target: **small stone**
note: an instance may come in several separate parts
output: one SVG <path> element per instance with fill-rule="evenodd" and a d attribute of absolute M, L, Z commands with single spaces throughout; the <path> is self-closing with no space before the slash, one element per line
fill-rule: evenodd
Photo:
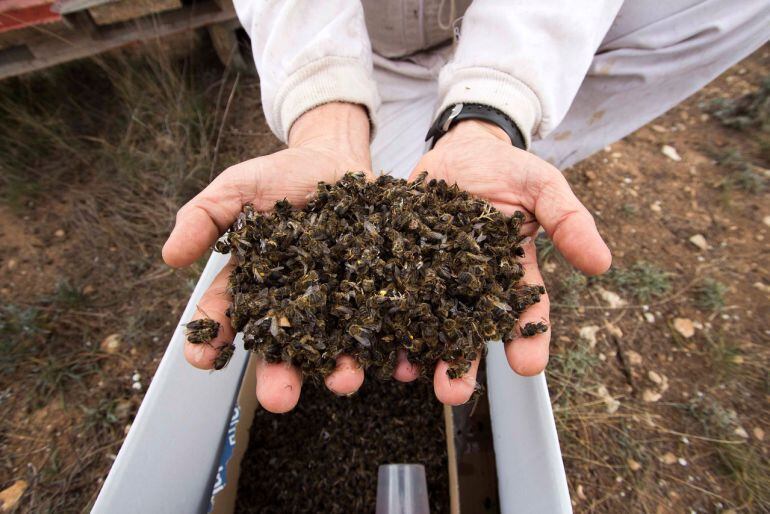
<path fill-rule="evenodd" d="M 653 202 L 650 206 L 650 208 L 653 212 L 660 213 L 662 212 L 661 203 L 660 199 L 657 201 Z"/>
<path fill-rule="evenodd" d="M 135 390 L 140 391 L 142 390 L 142 384 L 138 382 L 134 382 L 131 387 Z"/>
<path fill-rule="evenodd" d="M 656 124 L 652 124 L 654 125 L 651 125 L 652 130 L 659 133 L 665 133 L 669 131 L 664 127 L 660 125 Z"/>
<path fill-rule="evenodd" d="M 579 329 L 579 337 L 589 343 L 589 348 L 594 348 L 597 342 L 596 335 L 600 328 L 599 326 L 593 325 L 585 326 Z"/>
<path fill-rule="evenodd" d="M 695 234 L 689 238 L 689 242 L 701 250 L 708 250 L 708 244 L 705 238 L 702 234 Z"/>
<path fill-rule="evenodd" d="M 685 338 L 689 338 L 693 336 L 695 332 L 695 328 L 693 324 L 692 320 L 685 318 L 675 318 L 673 322 L 673 327 L 681 336 Z"/>
<path fill-rule="evenodd" d="M 82 293 L 85 295 L 90 295 L 94 293 L 95 291 L 95 287 L 89 284 L 87 284 L 87 285 L 83 287 Z"/>
<path fill-rule="evenodd" d="M 623 333 L 621 329 L 617 326 L 612 323 L 608 322 L 605 322 L 605 327 L 608 333 L 613 336 L 617 338 L 621 338 L 623 337 Z"/>
<path fill-rule="evenodd" d="M 54 232 L 54 236 L 58 238 L 61 238 L 65 236 L 65 231 L 62 229 L 58 229 Z"/>
<path fill-rule="evenodd" d="M 649 372 L 648 370 L 648 377 L 653 383 L 657 384 L 661 384 L 663 383 L 663 379 L 662 378 L 659 374 L 654 371 L 650 370 Z"/>
<path fill-rule="evenodd" d="M 655 317 L 653 313 L 649 312 L 644 312 L 643 315 L 645 319 L 648 323 L 655 323 Z"/>
<path fill-rule="evenodd" d="M 620 403 L 617 399 L 613 398 L 609 393 L 608 389 L 604 385 L 600 385 L 597 389 L 597 394 L 604 402 L 606 406 L 606 410 L 608 414 L 613 414 L 619 409 Z"/>
<path fill-rule="evenodd" d="M 765 284 L 761 282 L 755 282 L 752 287 L 754 287 L 760 291 L 767 294 L 770 294 L 770 285 Z"/>
<path fill-rule="evenodd" d="M 765 437 L 765 433 L 763 429 L 759 427 L 755 427 L 751 430 L 755 438 L 760 441 L 763 441 Z"/>
<path fill-rule="evenodd" d="M 642 364 L 643 360 L 642 356 L 637 352 L 633 350 L 629 350 L 625 352 L 628 359 L 629 364 L 632 366 L 638 366 Z"/>
<path fill-rule="evenodd" d="M 663 145 L 661 149 L 661 153 L 670 159 L 674 161 L 678 162 L 682 160 L 682 158 L 679 154 L 675 148 L 669 145 Z"/>
<path fill-rule="evenodd" d="M 578 498 L 582 500 L 586 500 L 587 498 L 585 494 L 584 489 L 582 485 L 578 485 L 576 489 L 577 494 Z"/>
<path fill-rule="evenodd" d="M 8 269 L 8 270 L 12 270 L 16 268 L 18 264 L 18 262 L 16 259 L 12 258 L 7 261 L 6 265 Z"/>
<path fill-rule="evenodd" d="M 662 396 L 661 394 L 651 389 L 644 389 L 642 396 L 643 401 L 649 403 L 653 403 L 659 401 Z"/>
<path fill-rule="evenodd" d="M 612 308 L 619 308 L 627 305 L 627 302 L 623 299 L 616 293 L 604 289 L 598 286 L 597 291 L 602 299 Z"/>
<path fill-rule="evenodd" d="M 633 459 L 628 457 L 627 461 L 628 467 L 633 471 L 637 471 L 641 469 L 641 464 Z"/>
<path fill-rule="evenodd" d="M 100 344 L 101 350 L 105 352 L 110 354 L 114 354 L 118 352 L 120 348 L 121 344 L 121 337 L 119 333 L 115 333 L 107 336 Z"/>
<path fill-rule="evenodd" d="M 744 357 L 741 355 L 736 355 L 731 358 L 731 362 L 735 364 L 740 365 L 744 364 Z"/>
<path fill-rule="evenodd" d="M 763 224 L 770 227 L 770 216 L 764 216 L 762 222 L 763 220 Z"/>
<path fill-rule="evenodd" d="M 29 485 L 25 480 L 18 480 L 9 487 L 0 492 L 0 511 L 5 512 L 9 512 L 14 510 Z"/>
<path fill-rule="evenodd" d="M 680 458 L 676 461 L 682 466 L 687 466 L 688 464 L 688 463 L 684 458 Z"/>
<path fill-rule="evenodd" d="M 133 382 L 137 382 L 141 380 L 141 374 L 140 374 L 137 372 L 135 372 L 131 377 Z"/>
<path fill-rule="evenodd" d="M 734 434 L 744 439 L 748 439 L 749 438 L 749 434 L 748 433 L 743 427 L 739 426 L 734 430 Z"/>
<path fill-rule="evenodd" d="M 677 457 L 673 454 L 674 453 L 668 452 L 661 457 L 658 459 L 663 463 L 669 465 L 673 464 L 677 462 Z"/>

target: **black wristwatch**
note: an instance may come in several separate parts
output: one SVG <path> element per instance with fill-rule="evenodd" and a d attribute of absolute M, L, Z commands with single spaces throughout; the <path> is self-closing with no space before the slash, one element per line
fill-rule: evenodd
<path fill-rule="evenodd" d="M 526 150 L 525 140 L 517 125 L 505 113 L 487 105 L 472 103 L 460 103 L 447 107 L 444 111 L 435 121 L 428 132 L 425 139 L 427 141 L 432 139 L 430 146 L 432 149 L 438 140 L 457 122 L 468 119 L 476 119 L 486 121 L 494 124 L 501 128 L 511 139 L 513 146 Z"/>

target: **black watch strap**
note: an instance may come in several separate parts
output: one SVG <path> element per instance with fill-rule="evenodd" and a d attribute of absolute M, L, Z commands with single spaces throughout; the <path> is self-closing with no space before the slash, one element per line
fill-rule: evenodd
<path fill-rule="evenodd" d="M 472 103 L 460 103 L 448 107 L 434 122 L 425 138 L 426 141 L 431 140 L 431 149 L 435 146 L 436 142 L 457 122 L 468 119 L 476 119 L 486 121 L 494 124 L 501 128 L 511 139 L 513 146 L 522 149 L 526 149 L 524 137 L 515 123 L 505 113 L 487 105 Z"/>

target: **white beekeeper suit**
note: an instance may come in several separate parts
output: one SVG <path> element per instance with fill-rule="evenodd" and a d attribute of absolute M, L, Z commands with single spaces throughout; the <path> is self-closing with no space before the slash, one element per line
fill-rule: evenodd
<path fill-rule="evenodd" d="M 303 113 L 318 105 L 333 101 L 355 102 L 367 107 L 373 128 L 373 167 L 405 178 L 425 150 L 424 137 L 431 123 L 447 106 L 462 102 L 486 104 L 505 112 L 518 126 L 533 152 L 563 169 L 637 129 L 691 95 L 729 67 L 761 46 L 770 36 L 770 0 L 498 0 L 363 0 L 234 0 L 237 13 L 252 40 L 253 52 L 260 77 L 264 111 L 272 131 L 285 142 L 292 123 Z"/>

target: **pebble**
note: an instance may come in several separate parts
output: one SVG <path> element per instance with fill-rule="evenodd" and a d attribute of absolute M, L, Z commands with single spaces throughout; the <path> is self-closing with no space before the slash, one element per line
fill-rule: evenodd
<path fill-rule="evenodd" d="M 612 414 L 616 412 L 620 406 L 620 402 L 616 399 L 612 397 L 609 393 L 608 389 L 604 385 L 600 385 L 597 389 L 597 395 L 604 401 L 606 408 L 607 414 Z"/>
<path fill-rule="evenodd" d="M 649 312 L 644 312 L 643 315 L 645 319 L 648 323 L 655 323 L 655 317 L 653 313 Z"/>
<path fill-rule="evenodd" d="M 628 467 L 633 471 L 637 471 L 641 469 L 641 464 L 633 459 L 628 457 L 627 461 Z"/>
<path fill-rule="evenodd" d="M 674 453 L 668 452 L 661 457 L 658 459 L 663 463 L 669 465 L 673 464 L 677 462 L 677 457 L 673 454 Z"/>
<path fill-rule="evenodd" d="M 107 353 L 112 354 L 117 353 L 120 348 L 121 344 L 121 337 L 119 333 L 115 333 L 107 336 L 100 344 L 100 348 Z"/>
<path fill-rule="evenodd" d="M 708 244 L 705 238 L 702 234 L 695 234 L 689 238 L 689 242 L 701 250 L 708 250 Z"/>
<path fill-rule="evenodd" d="M 661 204 L 660 200 L 654 202 L 650 205 L 650 209 L 654 212 L 658 213 L 662 212 Z"/>
<path fill-rule="evenodd" d="M 651 127 L 653 131 L 660 133 L 664 133 L 669 131 L 663 126 L 657 124 L 653 124 Z"/>
<path fill-rule="evenodd" d="M 602 299 L 612 308 L 619 308 L 627 305 L 627 302 L 623 299 L 616 293 L 604 289 L 598 286 L 597 291 Z"/>
<path fill-rule="evenodd" d="M 9 270 L 12 270 L 16 268 L 18 263 L 18 262 L 16 259 L 12 258 L 7 261 L 6 265 Z"/>
<path fill-rule="evenodd" d="M 637 352 L 633 350 L 629 350 L 625 352 L 628 359 L 630 365 L 635 366 L 641 365 L 643 361 L 642 356 Z"/>
<path fill-rule="evenodd" d="M 141 380 L 141 374 L 140 374 L 137 372 L 132 375 L 132 381 L 137 382 Z"/>
<path fill-rule="evenodd" d="M 599 326 L 593 325 L 587 325 L 589 326 L 584 326 L 579 329 L 579 337 L 589 343 L 589 348 L 594 348 L 597 342 L 596 335 L 600 328 Z"/>
<path fill-rule="evenodd" d="M 754 287 L 760 291 L 767 294 L 770 294 L 770 286 L 761 282 L 756 282 L 753 284 L 753 288 Z"/>
<path fill-rule="evenodd" d="M 755 438 L 760 441 L 763 441 L 765 437 L 765 433 L 763 429 L 759 427 L 754 427 L 752 431 Z"/>
<path fill-rule="evenodd" d="M 695 332 L 695 328 L 693 324 L 692 320 L 685 318 L 675 318 L 673 321 L 673 327 L 681 336 L 685 338 L 689 338 L 693 336 Z"/>
<path fill-rule="evenodd" d="M 739 426 L 734 430 L 734 434 L 744 439 L 748 439 L 749 438 L 749 434 L 748 433 L 743 427 Z"/>
<path fill-rule="evenodd" d="M 644 402 L 651 403 L 657 402 L 662 396 L 661 394 L 651 389 L 645 389 L 642 394 L 642 398 Z"/>
<path fill-rule="evenodd" d="M 58 229 L 54 232 L 54 236 L 60 238 L 64 237 L 65 235 L 65 231 L 62 229 Z"/>
<path fill-rule="evenodd" d="M 619 339 L 623 337 L 623 333 L 621 329 L 619 327 L 612 323 L 605 321 L 605 327 L 608 333 L 613 336 Z"/>
<path fill-rule="evenodd" d="M 18 480 L 9 487 L 0 492 L 0 510 L 3 512 L 9 512 L 14 510 L 22 496 L 23 496 L 29 484 L 24 480 Z"/>
<path fill-rule="evenodd" d="M 663 383 L 663 379 L 662 378 L 657 372 L 651 370 L 649 371 L 648 372 L 648 377 L 653 383 L 657 384 L 661 384 Z"/>
<path fill-rule="evenodd" d="M 676 461 L 682 466 L 687 466 L 688 464 L 688 463 L 684 458 L 680 458 Z"/>
<path fill-rule="evenodd" d="M 682 158 L 679 154 L 675 148 L 669 145 L 663 145 L 661 149 L 661 153 L 670 159 L 674 161 L 678 162 L 682 160 Z"/>
<path fill-rule="evenodd" d="M 139 382 L 135 382 L 131 385 L 134 390 L 141 391 L 142 389 L 142 384 Z"/>
<path fill-rule="evenodd" d="M 763 220 L 763 224 L 770 227 L 770 216 L 764 216 L 762 222 Z"/>

